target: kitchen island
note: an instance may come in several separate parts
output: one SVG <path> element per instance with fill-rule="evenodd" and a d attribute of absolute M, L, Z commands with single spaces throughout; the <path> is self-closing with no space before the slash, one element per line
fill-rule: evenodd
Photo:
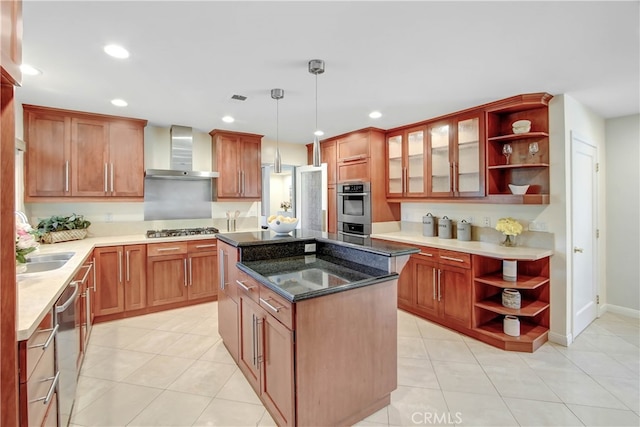
<path fill-rule="evenodd" d="M 296 230 L 287 236 L 279 236 L 269 231 L 218 235 L 220 270 L 219 309 L 219 332 L 226 346 L 278 425 L 351 425 L 389 404 L 390 394 L 397 386 L 397 282 L 399 273 L 410 255 L 418 251 L 413 246 L 377 241 L 365 246 L 341 242 L 331 234 Z"/>

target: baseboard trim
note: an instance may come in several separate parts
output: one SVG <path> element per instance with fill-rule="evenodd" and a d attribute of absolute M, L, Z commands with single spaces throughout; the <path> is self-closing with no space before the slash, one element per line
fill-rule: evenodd
<path fill-rule="evenodd" d="M 602 314 L 605 312 L 609 312 L 626 316 L 638 319 L 640 319 L 640 310 L 637 310 L 625 307 L 609 304 L 603 306 Z"/>
<path fill-rule="evenodd" d="M 558 344 L 568 347 L 573 341 L 573 338 L 571 334 L 565 335 L 560 334 L 549 331 L 549 341 Z"/>

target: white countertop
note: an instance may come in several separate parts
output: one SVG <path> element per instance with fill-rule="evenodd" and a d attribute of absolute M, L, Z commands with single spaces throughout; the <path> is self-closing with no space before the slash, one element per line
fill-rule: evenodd
<path fill-rule="evenodd" d="M 549 249 L 534 248 L 526 247 L 504 247 L 498 244 L 476 241 L 460 241 L 456 239 L 444 239 L 437 237 L 426 237 L 416 233 L 404 231 L 382 233 L 374 234 L 370 236 L 374 238 L 432 247 L 442 249 L 457 251 L 499 259 L 520 260 L 536 260 L 551 256 L 553 255 L 553 251 Z"/>

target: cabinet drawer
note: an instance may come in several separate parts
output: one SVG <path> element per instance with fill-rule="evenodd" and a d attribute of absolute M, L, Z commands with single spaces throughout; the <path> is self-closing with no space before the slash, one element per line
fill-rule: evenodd
<path fill-rule="evenodd" d="M 411 256 L 416 258 L 414 259 L 425 260 L 431 260 L 437 262 L 439 259 L 440 250 L 436 248 L 421 246 L 417 246 L 420 252 Z"/>
<path fill-rule="evenodd" d="M 259 304 L 271 315 L 277 319 L 288 328 L 292 330 L 294 329 L 294 308 L 293 310 L 294 305 L 264 286 L 260 285 L 260 295 Z"/>
<path fill-rule="evenodd" d="M 248 296 L 252 300 L 257 303 L 259 302 L 260 292 L 260 287 L 258 283 L 244 272 L 238 270 L 238 277 L 235 284 L 237 286 L 237 290 L 238 294 Z"/>
<path fill-rule="evenodd" d="M 471 268 L 471 254 L 454 251 L 444 250 L 440 249 L 439 252 L 439 263 L 469 269 Z"/>
<path fill-rule="evenodd" d="M 205 240 L 189 241 L 188 244 L 188 253 L 206 252 L 215 251 L 217 252 L 217 239 L 209 239 Z"/>
<path fill-rule="evenodd" d="M 51 312 L 47 314 L 30 338 L 26 342 L 22 340 L 19 344 L 20 360 L 20 372 L 19 383 L 26 383 L 31 376 L 36 366 L 44 355 L 48 352 L 53 351 L 55 334 L 54 333 Z"/>
<path fill-rule="evenodd" d="M 147 244 L 147 255 L 148 257 L 168 255 L 181 254 L 187 254 L 188 246 L 187 242 L 165 242 L 167 243 Z"/>
<path fill-rule="evenodd" d="M 369 161 L 365 157 L 365 159 L 344 163 L 338 163 L 337 168 L 337 182 L 363 181 L 370 181 L 370 176 Z"/>
<path fill-rule="evenodd" d="M 26 405 L 28 421 L 28 425 L 41 425 L 44 419 L 50 404 L 56 397 L 54 392 L 55 388 L 54 380 L 55 376 L 54 350 L 53 346 L 49 346 L 42 356 L 27 383 L 20 386 L 21 391 L 21 395 L 26 396 L 22 404 Z M 50 400 L 45 400 L 48 395 Z"/>

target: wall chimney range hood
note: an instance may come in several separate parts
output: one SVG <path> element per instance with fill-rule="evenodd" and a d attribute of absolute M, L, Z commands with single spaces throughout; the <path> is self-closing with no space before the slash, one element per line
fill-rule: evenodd
<path fill-rule="evenodd" d="M 171 169 L 147 169 L 145 172 L 145 177 L 150 178 L 189 179 L 195 180 L 200 179 L 209 179 L 219 177 L 219 173 L 210 171 L 193 171 L 193 136 L 191 127 L 173 125 L 170 130 L 171 138 Z"/>

